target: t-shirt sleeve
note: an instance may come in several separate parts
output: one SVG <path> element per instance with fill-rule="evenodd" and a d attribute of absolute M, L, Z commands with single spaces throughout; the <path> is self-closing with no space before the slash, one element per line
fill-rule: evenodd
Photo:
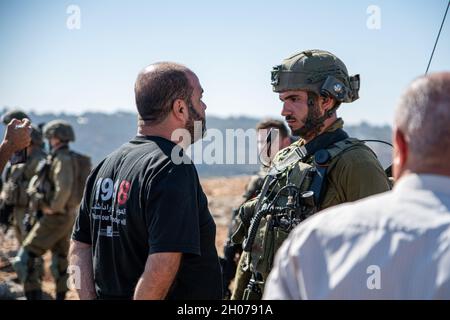
<path fill-rule="evenodd" d="M 152 188 L 148 188 L 146 214 L 146 219 L 148 235 L 149 254 L 160 252 L 179 252 L 200 255 L 200 238 L 198 197 L 198 179 L 192 165 L 181 164 L 183 165 L 174 165 Z"/>
<path fill-rule="evenodd" d="M 89 203 L 88 199 L 91 195 L 87 193 L 92 189 L 92 183 L 94 179 L 90 176 L 87 181 L 87 183 L 82 200 L 80 204 L 78 212 L 74 226 L 72 234 L 72 239 L 83 243 L 92 244 L 91 230 L 90 215 L 89 207 L 88 203 Z"/>

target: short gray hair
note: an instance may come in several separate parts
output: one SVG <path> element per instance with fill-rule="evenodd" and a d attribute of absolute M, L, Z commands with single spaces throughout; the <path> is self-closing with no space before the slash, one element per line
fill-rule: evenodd
<path fill-rule="evenodd" d="M 442 72 L 416 78 L 410 85 L 400 99 L 396 110 L 395 119 L 395 124 L 406 137 L 410 148 L 410 152 L 425 163 L 440 161 L 440 157 L 444 161 L 448 161 L 448 156 L 450 153 L 450 72 Z"/>

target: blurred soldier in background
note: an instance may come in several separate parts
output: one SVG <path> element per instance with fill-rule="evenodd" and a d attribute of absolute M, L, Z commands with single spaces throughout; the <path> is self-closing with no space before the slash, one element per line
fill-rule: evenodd
<path fill-rule="evenodd" d="M 26 142 L 29 146 L 29 141 L 31 141 L 31 129 L 28 117 L 23 111 L 17 110 L 12 110 L 5 113 L 2 117 L 2 122 L 7 126 L 4 140 L 2 143 L 2 149 L 0 171 L 1 174 L 5 166 L 8 161 L 14 153 L 27 147 L 28 146 L 23 147 L 17 144 L 17 141 L 8 141 L 11 140 L 8 134 L 17 133 L 18 126 L 23 126 L 23 121 L 27 122 L 25 130 L 28 137 Z M 14 204 L 17 206 L 17 200 L 15 199 L 19 191 L 25 191 L 23 189 L 19 190 L 19 186 L 17 185 L 17 181 L 9 181 L 7 193 L 0 194 L 0 224 L 6 227 L 7 230 L 13 219 Z M 16 168 L 20 165 L 9 165 L 5 171 L 4 175 L 2 177 L 0 185 L 1 185 L 0 191 L 3 190 L 3 180 L 8 183 L 9 177 L 10 179 L 12 169 Z M 22 239 L 20 234 L 20 230 L 17 230 L 16 235 L 20 243 Z M 20 210 L 15 212 L 19 214 Z M 15 123 L 11 123 L 14 119 Z M 16 222 L 15 226 L 19 226 Z M 20 167 L 24 166 L 22 163 Z M 14 194 L 12 194 L 13 190 L 14 188 Z M 12 146 L 14 150 L 11 149 Z"/>
<path fill-rule="evenodd" d="M 91 168 L 90 159 L 69 149 L 69 143 L 75 140 L 75 135 L 70 123 L 60 120 L 54 120 L 44 126 L 44 136 L 48 140 L 51 152 L 47 159 L 39 164 L 35 175 L 30 182 L 28 190 L 30 196 L 29 213 L 35 217 L 42 216 L 34 225 L 24 240 L 17 256 L 14 260 L 13 266 L 24 285 L 28 299 L 41 299 L 42 294 L 41 283 L 36 271 L 33 267 L 35 259 L 42 256 L 47 250 L 51 250 L 52 254 L 51 271 L 56 283 L 56 300 L 64 300 L 67 289 L 67 270 L 68 264 L 67 257 L 69 245 L 69 239 L 75 217 L 77 207 L 80 203 L 85 180 Z"/>
<path fill-rule="evenodd" d="M 9 212 L 12 216 L 12 220 L 15 230 L 16 236 L 20 245 L 26 234 L 24 221 L 25 213 L 29 203 L 29 197 L 27 193 L 28 184 L 35 173 L 38 163 L 46 157 L 44 150 L 42 148 L 43 141 L 42 134 L 36 127 L 32 126 L 31 135 L 31 143 L 26 150 L 27 157 L 25 163 L 20 163 L 11 165 L 5 174 L 5 182 L 0 197 L 0 210 Z M 1 119 L 6 126 L 13 118 L 21 120 L 29 117 L 20 110 L 13 110 L 5 114 Z"/>
<path fill-rule="evenodd" d="M 290 145 L 292 141 L 287 126 L 281 121 L 272 119 L 268 119 L 258 123 L 256 127 L 257 131 L 257 138 L 258 154 L 260 155 L 261 165 L 260 169 L 256 174 L 251 177 L 249 182 L 246 187 L 246 191 L 243 195 L 243 203 L 256 197 L 260 191 L 265 177 L 271 161 L 278 151 Z M 224 249 L 224 257 L 220 259 L 222 267 L 224 294 L 224 299 L 229 300 L 231 297 L 231 292 L 229 286 L 234 277 L 236 272 L 237 262 L 242 251 L 242 244 L 232 244 L 231 237 L 237 225 L 236 217 L 238 211 L 235 209 L 230 223 L 227 240 Z"/>
<path fill-rule="evenodd" d="M 13 119 L 21 120 L 26 119 L 30 119 L 28 115 L 24 112 L 20 110 L 16 109 L 8 111 L 4 114 L 3 114 L 1 119 L 4 125 L 8 125 Z"/>

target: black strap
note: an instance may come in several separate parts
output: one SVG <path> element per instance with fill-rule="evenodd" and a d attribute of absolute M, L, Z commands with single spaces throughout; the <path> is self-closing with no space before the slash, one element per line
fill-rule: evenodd
<path fill-rule="evenodd" d="M 339 128 L 339 129 L 330 132 L 326 132 L 316 137 L 304 146 L 307 151 L 307 155 L 312 155 L 321 149 L 325 149 L 331 145 L 335 143 L 345 139 L 349 137 L 347 133 L 343 129 Z"/>
<path fill-rule="evenodd" d="M 310 189 L 314 192 L 314 199 L 316 206 L 317 209 L 319 209 L 319 205 L 322 199 L 321 198 L 326 182 L 325 180 L 327 172 L 327 167 L 321 166 L 317 166 L 316 168 L 316 172 L 312 181 Z"/>

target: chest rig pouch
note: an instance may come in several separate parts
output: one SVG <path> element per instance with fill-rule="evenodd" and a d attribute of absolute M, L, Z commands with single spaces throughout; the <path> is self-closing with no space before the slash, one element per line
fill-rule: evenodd
<path fill-rule="evenodd" d="M 335 161 L 333 161 L 340 153 L 355 145 L 362 143 L 358 140 L 350 138 L 343 130 L 339 129 L 335 131 L 323 134 L 304 146 L 292 145 L 283 151 L 275 161 L 264 182 L 263 188 L 255 208 L 255 213 L 251 220 L 247 237 L 243 244 L 244 251 L 248 252 L 248 266 L 254 275 L 258 273 L 259 284 L 263 286 L 265 280 L 272 267 L 274 256 L 277 251 L 294 227 L 319 210 L 323 194 L 326 187 L 326 174 Z"/>

